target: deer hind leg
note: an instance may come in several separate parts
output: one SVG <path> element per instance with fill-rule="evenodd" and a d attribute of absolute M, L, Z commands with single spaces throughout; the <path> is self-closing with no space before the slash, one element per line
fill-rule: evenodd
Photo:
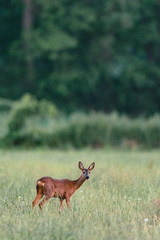
<path fill-rule="evenodd" d="M 39 204 L 39 207 L 42 212 L 42 206 L 52 197 L 46 196 L 45 197 Z"/>
<path fill-rule="evenodd" d="M 37 195 L 35 199 L 32 204 L 32 211 L 35 206 L 40 200 L 43 196 L 42 189 L 38 187 L 37 188 Z"/>

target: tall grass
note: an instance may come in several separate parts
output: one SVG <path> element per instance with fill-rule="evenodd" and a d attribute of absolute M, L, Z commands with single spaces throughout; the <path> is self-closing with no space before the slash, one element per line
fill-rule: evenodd
<path fill-rule="evenodd" d="M 114 239 L 125 240 L 155 240 L 159 239 L 160 232 L 159 215 L 159 206 L 153 205 L 154 199 L 160 198 L 160 191 L 159 184 L 160 180 L 159 151 L 143 152 L 129 152 L 95 151 L 91 150 L 79 151 L 72 150 L 63 152 L 57 151 L 42 150 L 26 151 L 15 151 L 17 150 L 5 151 L 0 150 L 0 177 L 1 181 L 0 196 L 0 227 L 1 239 L 11 240 L 32 239 L 36 240 L 40 239 L 45 240 L 49 239 L 64 240 L 74 239 L 83 240 Z M 76 179 L 81 175 L 77 165 L 79 160 L 83 162 L 86 168 L 95 160 L 96 164 L 95 169 L 92 171 L 90 180 L 86 181 L 79 190 L 76 191 L 71 200 L 71 211 L 69 212 L 65 205 L 62 215 L 59 215 L 59 203 L 58 199 L 52 199 L 44 205 L 43 214 L 39 210 L 37 205 L 34 212 L 31 211 L 32 202 L 36 195 L 35 184 L 37 179 L 43 176 L 51 176 L 57 178 L 63 178 Z"/>

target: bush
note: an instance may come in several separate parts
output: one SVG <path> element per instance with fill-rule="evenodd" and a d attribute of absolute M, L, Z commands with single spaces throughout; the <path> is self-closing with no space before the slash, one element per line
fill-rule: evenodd
<path fill-rule="evenodd" d="M 14 103 L 15 102 L 7 99 L 1 98 L 0 99 L 0 112 L 6 112 L 10 111 L 13 107 Z"/>
<path fill-rule="evenodd" d="M 145 131 L 144 129 L 145 134 L 145 138 L 144 143 L 147 148 L 159 148 L 160 146 L 160 116 L 158 115 L 154 115 L 153 117 L 149 118 L 145 125 Z"/>
<path fill-rule="evenodd" d="M 8 120 L 8 132 L 1 141 L 1 145 L 5 146 L 6 145 L 22 145 L 27 143 L 27 145 L 36 145 L 41 144 L 40 137 L 41 134 L 38 131 L 36 137 L 34 136 L 34 132 L 31 133 L 24 131 L 26 122 L 28 118 L 30 118 L 33 116 L 38 116 L 42 118 L 46 117 L 47 119 L 48 117 L 52 118 L 56 117 L 58 115 L 58 111 L 54 104 L 53 104 L 46 100 L 43 100 L 39 101 L 35 98 L 29 94 L 25 94 L 20 100 L 15 102 L 12 107 L 10 115 L 10 120 Z"/>
<path fill-rule="evenodd" d="M 22 128 L 25 123 L 26 118 L 30 117 L 31 115 L 35 115 L 37 114 L 45 116 L 50 116 L 54 117 L 56 116 L 58 112 L 55 106 L 46 100 L 38 101 L 32 96 L 28 94 L 25 94 L 14 106 L 12 112 L 11 119 L 9 123 L 9 130 L 10 134 L 11 134 L 16 131 L 18 131 Z"/>
<path fill-rule="evenodd" d="M 65 139 L 67 135 L 68 137 L 68 142 L 72 144 L 72 145 L 76 147 L 93 146 L 100 146 L 104 144 L 107 140 L 106 138 L 107 136 L 107 119 L 105 115 L 103 114 L 90 113 L 92 114 L 77 113 L 79 114 L 73 114 L 69 117 L 68 122 L 67 128 L 66 130 L 66 125 L 64 130 L 67 132 L 63 135 L 65 135 Z M 59 135 L 59 131 L 57 131 L 52 135 L 55 136 Z M 62 130 L 61 128 L 60 134 L 62 135 Z"/>
<path fill-rule="evenodd" d="M 46 102 L 40 110 L 40 106 L 34 98 L 29 98 L 29 101 L 24 98 L 15 108 L 12 114 L 12 121 L 9 122 L 10 132 L 5 139 L 5 143 L 9 145 L 38 146 L 60 147 L 71 146 L 78 148 L 89 146 L 95 148 L 99 148 L 107 145 L 119 147 L 125 146 L 130 148 L 135 147 L 152 148 L 156 148 L 160 147 L 160 116 L 158 115 L 148 119 L 141 118 L 131 119 L 125 116 L 120 116 L 115 113 L 110 114 L 98 113 L 74 113 L 69 116 L 59 116 L 55 118 L 56 114 L 54 115 L 53 109 L 48 105 L 45 107 Z M 48 106 L 48 110 L 46 112 L 47 107 Z M 46 116 L 43 115 L 45 112 Z"/>

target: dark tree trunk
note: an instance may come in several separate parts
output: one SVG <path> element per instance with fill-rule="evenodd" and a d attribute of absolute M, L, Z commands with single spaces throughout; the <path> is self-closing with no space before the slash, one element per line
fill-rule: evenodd
<path fill-rule="evenodd" d="M 24 47 L 23 45 L 24 50 L 25 58 L 24 56 L 26 67 L 25 78 L 24 76 L 25 81 L 24 86 L 25 90 L 31 92 L 34 87 L 34 64 L 32 52 L 31 46 L 32 36 L 33 17 L 33 5 L 32 0 L 23 0 L 24 2 L 24 9 L 22 19 L 22 28 L 24 39 Z"/>

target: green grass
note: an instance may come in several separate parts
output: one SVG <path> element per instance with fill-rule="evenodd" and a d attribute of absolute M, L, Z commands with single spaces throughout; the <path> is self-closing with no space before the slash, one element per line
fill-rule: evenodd
<path fill-rule="evenodd" d="M 31 240 L 104 240 L 116 239 L 129 240 L 134 240 L 138 239 L 143 240 L 158 240 L 160 235 L 160 224 L 158 220 L 158 208 L 153 202 L 155 199 L 160 198 L 160 176 L 159 151 L 141 152 L 108 151 L 106 150 L 101 151 L 85 150 L 78 151 L 72 150 L 65 151 L 37 150 L 9 150 L 11 151 L 0 150 L 0 239 L 7 240 Z M 43 211 L 41 214 L 37 204 L 33 213 L 31 210 L 31 206 L 36 194 L 35 185 L 37 179 L 43 176 L 51 176 L 55 178 L 64 178 L 75 179 L 80 176 L 80 171 L 77 166 L 80 160 L 87 168 L 94 160 L 96 164 L 95 168 L 91 173 L 91 178 L 83 184 L 81 188 L 76 191 L 71 200 L 71 211 L 69 212 L 65 203 L 62 215 L 59 215 L 59 199 L 52 199 L 44 205 Z M 143 221 L 148 218 L 148 223 Z"/>

